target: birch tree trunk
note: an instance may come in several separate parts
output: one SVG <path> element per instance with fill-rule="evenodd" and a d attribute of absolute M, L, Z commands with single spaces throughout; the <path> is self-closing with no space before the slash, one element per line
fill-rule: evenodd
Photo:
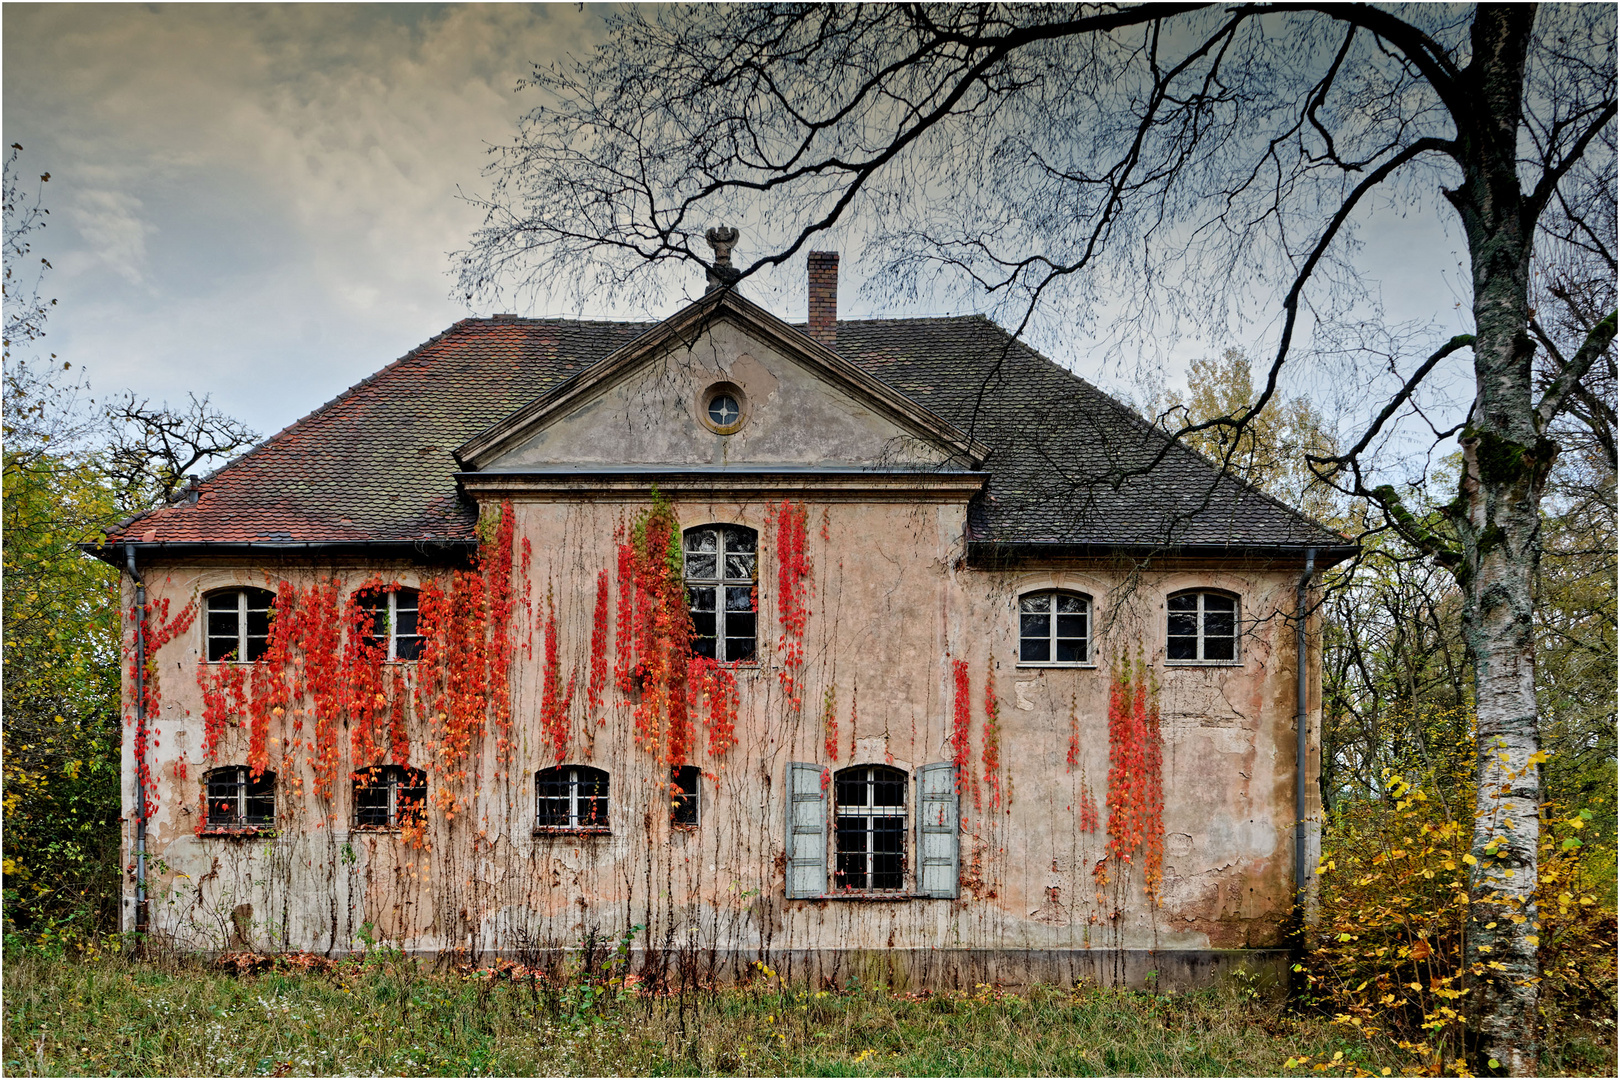
<path fill-rule="evenodd" d="M 1539 978 L 1535 894 L 1542 789 L 1533 648 L 1532 586 L 1539 563 L 1540 497 L 1556 448 L 1537 428 L 1531 367 L 1535 349 L 1527 330 L 1529 269 L 1534 222 L 1525 220 L 1525 202 L 1516 168 L 1526 52 L 1536 8 L 1481 6 L 1472 29 L 1474 59 L 1465 76 L 1477 107 L 1472 118 L 1458 117 L 1464 183 L 1447 194 L 1464 221 L 1474 279 L 1476 400 L 1461 439 L 1465 468 L 1454 513 L 1463 549 L 1457 573 L 1464 595 L 1463 625 L 1476 679 L 1478 782 L 1473 841 L 1472 898 L 1466 960 L 1478 976 L 1465 1010 L 1477 1017 L 1478 1053 L 1487 1069 L 1532 1076 L 1538 1067 L 1534 1026 Z"/>

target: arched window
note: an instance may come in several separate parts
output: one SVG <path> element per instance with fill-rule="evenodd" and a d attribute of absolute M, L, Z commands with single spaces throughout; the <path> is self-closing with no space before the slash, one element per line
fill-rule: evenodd
<path fill-rule="evenodd" d="M 699 804 L 701 772 L 694 764 L 671 768 L 671 820 L 674 825 L 695 826 L 699 823 L 700 808 Z"/>
<path fill-rule="evenodd" d="M 256 774 L 246 766 L 234 765 L 212 769 L 205 775 L 206 799 L 205 824 L 207 828 L 229 829 L 248 828 L 259 829 L 273 827 L 275 820 L 275 772 L 265 771 Z"/>
<path fill-rule="evenodd" d="M 734 525 L 708 525 L 687 530 L 684 535 L 684 576 L 692 625 L 691 649 L 694 655 L 706 656 L 724 662 L 751 661 L 756 657 L 756 627 L 757 535 L 754 530 Z"/>
<path fill-rule="evenodd" d="M 609 777 L 605 771 L 585 766 L 565 765 L 542 770 L 536 773 L 536 829 L 545 831 L 608 832 Z"/>
<path fill-rule="evenodd" d="M 405 826 L 418 826 L 423 823 L 427 789 L 425 772 L 419 769 L 390 764 L 362 768 L 352 773 L 355 827 L 361 829 L 384 829 Z"/>
<path fill-rule="evenodd" d="M 1026 664 L 1070 665 L 1090 662 L 1091 603 L 1089 598 L 1077 593 L 1055 590 L 1027 593 L 1019 599 L 1019 663 Z"/>
<path fill-rule="evenodd" d="M 367 590 L 357 595 L 355 604 L 370 617 L 362 620 L 360 629 L 366 644 L 381 648 L 387 661 L 415 661 L 420 653 L 422 638 L 418 632 L 419 591 L 405 586 L 387 590 Z"/>
<path fill-rule="evenodd" d="M 206 599 L 206 657 L 209 662 L 230 661 L 254 662 L 264 655 L 268 647 L 270 621 L 276 594 L 261 588 L 235 588 L 209 593 Z"/>
<path fill-rule="evenodd" d="M 1228 662 L 1237 660 L 1237 630 L 1238 608 L 1237 598 L 1230 594 L 1211 591 L 1187 591 L 1168 597 L 1167 645 L 1166 658 L 1171 661 L 1207 661 Z"/>
<path fill-rule="evenodd" d="M 907 775 L 903 771 L 885 766 L 861 765 L 838 771 L 835 780 L 836 860 L 835 889 L 859 891 L 901 891 L 905 886 L 907 821 L 906 806 Z"/>

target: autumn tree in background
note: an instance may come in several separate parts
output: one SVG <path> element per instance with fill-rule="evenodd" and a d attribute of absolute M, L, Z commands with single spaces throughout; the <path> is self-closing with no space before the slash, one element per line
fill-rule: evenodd
<path fill-rule="evenodd" d="M 110 525 L 172 497 L 183 473 L 250 444 L 257 436 L 195 396 L 183 411 L 129 397 L 98 406 L 83 376 L 70 364 L 32 354 L 55 302 L 40 293 L 49 262 L 33 253 L 33 242 L 49 218 L 40 198 L 49 173 L 28 189 L 18 171 L 19 145 L 5 159 L 3 518 L 3 731 L 4 889 L 6 930 L 25 930 L 36 938 L 77 939 L 117 926 L 119 893 L 120 747 L 120 617 L 117 570 L 84 554 L 78 545 L 99 541 Z"/>
<path fill-rule="evenodd" d="M 1612 251 L 1614 198 L 1615 10 L 1608 6 L 1130 6 L 761 5 L 633 10 L 615 17 L 608 38 L 591 56 L 533 75 L 544 99 L 494 161 L 484 224 L 460 262 L 460 286 L 468 296 L 566 286 L 599 300 L 668 288 L 661 265 L 707 261 L 703 230 L 720 222 L 748 227 L 744 276 L 792 260 L 834 226 L 865 238 L 868 261 L 901 296 L 944 282 L 984 298 L 1019 331 L 1057 318 L 1119 343 L 1193 327 L 1208 340 L 1230 340 L 1248 315 L 1272 327 L 1258 394 L 1243 409 L 1185 428 L 1183 437 L 1227 428 L 1229 448 L 1276 397 L 1285 368 L 1315 346 L 1384 348 L 1389 379 L 1338 453 L 1317 455 L 1316 469 L 1457 580 L 1479 726 L 1472 918 L 1467 935 L 1480 1066 L 1528 1074 L 1536 1068 L 1537 939 L 1534 930 L 1543 752 L 1536 695 L 1534 591 L 1543 547 L 1541 507 L 1565 418 L 1602 397 L 1590 374 L 1612 352 L 1613 306 L 1570 304 L 1551 327 L 1532 301 L 1533 278 L 1563 261 Z M 1452 336 L 1383 324 L 1357 265 L 1357 228 L 1374 205 L 1391 203 L 1415 213 L 1448 215 L 1466 242 L 1469 332 Z M 1455 492 L 1435 505 L 1410 505 L 1372 456 L 1381 439 L 1409 418 L 1461 453 Z M 1471 374 L 1472 401 L 1449 409 L 1434 380 Z M 1124 469 L 1095 482 L 1130 482 Z"/>

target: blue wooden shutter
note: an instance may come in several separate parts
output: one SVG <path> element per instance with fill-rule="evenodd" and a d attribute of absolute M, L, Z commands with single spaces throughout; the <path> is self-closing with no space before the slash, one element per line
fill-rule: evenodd
<path fill-rule="evenodd" d="M 811 898 L 825 895 L 827 891 L 827 836 L 826 807 L 828 794 L 824 780 L 824 767 L 817 764 L 790 762 L 787 769 L 786 852 L 786 897 L 791 898 Z"/>
<path fill-rule="evenodd" d="M 954 763 L 945 762 L 924 765 L 917 770 L 917 892 L 925 897 L 956 898 L 959 894 L 958 802 Z"/>

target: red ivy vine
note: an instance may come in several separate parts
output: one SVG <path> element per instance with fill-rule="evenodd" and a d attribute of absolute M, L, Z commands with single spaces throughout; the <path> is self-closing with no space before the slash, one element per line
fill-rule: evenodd
<path fill-rule="evenodd" d="M 1162 753 L 1157 686 L 1145 664 L 1122 657 L 1117 661 L 1110 689 L 1109 712 L 1110 767 L 1107 793 L 1109 855 L 1129 864 L 1138 852 L 1142 858 L 1145 890 L 1149 897 L 1157 897 L 1162 879 L 1163 832 Z"/>
<path fill-rule="evenodd" d="M 189 630 L 197 614 L 196 602 L 187 602 L 171 621 L 169 617 L 170 601 L 166 598 L 147 605 L 144 619 L 136 622 L 142 613 L 133 606 L 129 612 L 131 624 L 137 626 L 144 639 L 145 670 L 138 670 L 135 648 L 130 649 L 128 673 L 132 685 L 141 674 L 141 700 L 133 703 L 136 711 L 126 721 L 134 725 L 132 747 L 140 790 L 145 793 L 145 815 L 149 818 L 157 812 L 157 799 L 149 761 L 149 750 L 161 744 L 151 733 L 152 726 L 160 717 L 161 690 L 156 652 L 176 636 Z M 143 722 L 136 722 L 136 715 L 143 717 Z"/>
<path fill-rule="evenodd" d="M 778 572 L 778 615 L 781 628 L 778 643 L 781 667 L 778 677 L 791 709 L 796 713 L 802 709 L 800 674 L 805 662 L 804 636 L 810 614 L 808 599 L 813 593 L 813 567 L 808 553 L 807 530 L 808 513 L 805 504 L 785 501 L 767 510 L 767 523 L 775 525 Z"/>
<path fill-rule="evenodd" d="M 1000 808 L 1002 799 L 1001 780 L 999 770 L 999 701 L 995 690 L 994 660 L 988 661 L 985 691 L 985 709 L 986 717 L 983 735 L 983 758 L 984 780 L 989 793 L 989 804 L 992 811 Z"/>
<path fill-rule="evenodd" d="M 972 714 L 967 661 L 957 659 L 953 664 L 954 698 L 951 742 L 956 779 L 957 792 L 960 797 L 971 780 L 971 718 Z M 973 784 L 976 801 L 979 805 L 977 784 Z"/>
<path fill-rule="evenodd" d="M 570 731 L 569 716 L 574 690 L 574 678 L 571 673 L 566 689 L 563 689 L 560 668 L 558 633 L 555 608 L 550 592 L 546 599 L 547 613 L 544 632 L 544 662 L 541 707 L 541 726 L 553 749 L 556 762 L 561 763 L 566 757 Z"/>

